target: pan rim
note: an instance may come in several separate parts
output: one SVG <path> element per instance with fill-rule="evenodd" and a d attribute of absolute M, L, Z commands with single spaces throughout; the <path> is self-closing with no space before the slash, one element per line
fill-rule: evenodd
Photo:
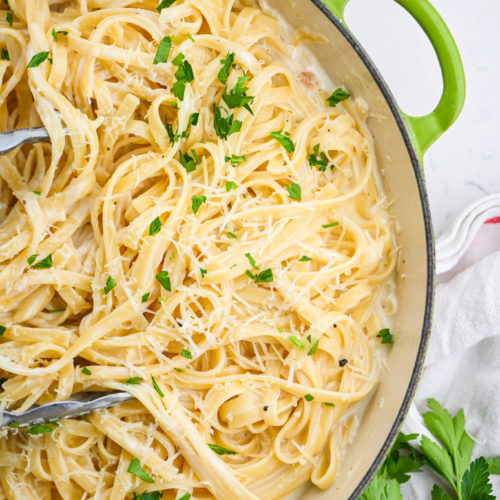
<path fill-rule="evenodd" d="M 374 460 L 358 484 L 349 496 L 347 500 L 356 500 L 366 488 L 381 465 L 396 438 L 407 414 L 422 373 L 426 353 L 430 338 L 435 288 L 435 243 L 429 202 L 422 167 L 400 109 L 390 88 L 369 55 L 360 43 L 346 27 L 326 6 L 322 0 L 310 0 L 327 18 L 337 29 L 354 49 L 373 78 L 387 102 L 405 143 L 412 165 L 419 193 L 424 223 L 427 257 L 427 270 L 426 296 L 421 336 L 415 362 L 407 389 L 395 419 L 383 443 Z"/>

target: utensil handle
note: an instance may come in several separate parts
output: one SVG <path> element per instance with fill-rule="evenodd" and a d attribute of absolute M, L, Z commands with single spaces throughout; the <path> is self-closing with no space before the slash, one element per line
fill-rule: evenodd
<path fill-rule="evenodd" d="M 402 113 L 412 138 L 416 150 L 421 160 L 426 150 L 453 124 L 458 117 L 464 105 L 466 84 L 462 61 L 457 47 L 453 37 L 444 21 L 428 0 L 394 0 L 400 5 L 415 19 L 425 32 L 436 52 L 441 69 L 443 80 L 443 92 L 437 107 L 430 113 L 423 116 L 412 116 Z M 326 5 L 339 19 L 344 20 L 344 10 L 349 0 L 323 0 Z"/>

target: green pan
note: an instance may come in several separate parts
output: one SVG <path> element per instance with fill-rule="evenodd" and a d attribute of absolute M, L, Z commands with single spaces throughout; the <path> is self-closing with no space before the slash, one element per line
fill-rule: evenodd
<path fill-rule="evenodd" d="M 436 51 L 443 75 L 444 90 L 437 107 L 427 115 L 418 117 L 410 116 L 400 110 L 388 86 L 366 52 L 346 27 L 343 17 L 346 0 L 269 0 L 270 6 L 278 10 L 284 19 L 294 28 L 304 27 L 325 37 L 327 43 L 311 43 L 310 48 L 333 81 L 340 86 L 345 86 L 354 97 L 362 96 L 370 106 L 369 127 L 374 137 L 378 162 L 387 194 L 391 201 L 393 214 L 397 221 L 397 239 L 401 249 L 397 269 L 397 284 L 398 306 L 393 330 L 395 341 L 389 352 L 387 369 L 365 410 L 359 428 L 339 465 L 337 478 L 331 487 L 324 492 L 314 487 L 298 492 L 297 497 L 306 500 L 341 500 L 358 498 L 380 466 L 402 424 L 414 394 L 422 368 L 430 333 L 435 274 L 435 260 L 434 241 L 429 206 L 421 163 L 424 153 L 457 118 L 463 106 L 465 97 L 465 79 L 461 59 L 452 36 L 443 20 L 428 0 L 395 0 L 412 15 L 424 30 Z M 365 0 L 366 8 L 374 8 L 374 0 Z"/>

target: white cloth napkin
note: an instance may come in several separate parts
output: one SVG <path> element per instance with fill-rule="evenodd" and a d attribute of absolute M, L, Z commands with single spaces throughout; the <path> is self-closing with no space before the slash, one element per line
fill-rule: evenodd
<path fill-rule="evenodd" d="M 421 414 L 427 411 L 426 400 L 430 397 L 435 398 L 454 415 L 460 408 L 464 408 L 467 431 L 476 442 L 472 458 L 479 456 L 491 457 L 500 455 L 500 224 L 483 224 L 485 219 L 500 216 L 500 195 L 487 197 L 472 205 L 461 214 L 458 221 L 447 234 L 438 240 L 438 270 L 444 273 L 437 288 L 431 339 L 422 378 L 402 431 L 408 433 L 427 434 Z M 427 471 L 415 474 L 402 488 L 403 499 L 428 500 L 436 476 Z M 500 476 L 491 476 L 495 495 L 500 499 Z M 497 222 L 498 218 L 489 221 Z"/>

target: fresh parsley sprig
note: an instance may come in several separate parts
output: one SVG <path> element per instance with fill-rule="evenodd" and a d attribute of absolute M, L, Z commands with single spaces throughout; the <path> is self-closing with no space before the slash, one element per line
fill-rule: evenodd
<path fill-rule="evenodd" d="M 437 474 L 450 487 L 448 492 L 435 483 L 431 493 L 432 500 L 494 500 L 489 474 L 500 473 L 500 459 L 479 457 L 471 461 L 474 442 L 465 429 L 465 417 L 462 409 L 454 417 L 434 399 L 430 399 L 426 402 L 430 411 L 423 415 L 424 423 L 436 440 L 431 439 L 426 436 L 421 436 L 418 448 L 412 442 L 418 438 L 418 434 L 407 435 L 400 433 L 382 466 L 359 500 L 402 500 L 400 485 L 410 479 L 410 473 L 421 471 L 422 466 L 427 466 Z"/>

